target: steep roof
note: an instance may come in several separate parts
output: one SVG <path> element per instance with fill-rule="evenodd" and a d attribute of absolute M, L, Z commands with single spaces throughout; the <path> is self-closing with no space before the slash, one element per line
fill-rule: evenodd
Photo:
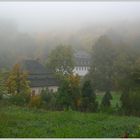
<path fill-rule="evenodd" d="M 74 55 L 75 65 L 78 66 L 82 66 L 82 67 L 86 66 L 90 66 L 90 61 L 91 57 L 90 54 L 84 51 L 77 51 Z"/>
<path fill-rule="evenodd" d="M 28 80 L 30 81 L 29 85 L 32 87 L 41 87 L 54 86 L 58 86 L 59 81 L 58 83 L 58 81 L 53 75 L 51 71 L 46 69 L 45 67 L 36 60 L 25 60 L 20 63 L 22 70 L 27 71 L 29 73 Z"/>
<path fill-rule="evenodd" d="M 74 56 L 76 57 L 74 58 L 83 58 L 90 59 L 90 54 L 84 51 L 80 50 L 80 51 L 75 52 Z"/>
<path fill-rule="evenodd" d="M 29 77 L 29 81 L 30 81 L 29 85 L 32 87 L 41 87 L 54 86 L 58 86 L 59 84 L 59 83 L 57 79 L 53 77 L 49 78 L 50 77 L 42 78 L 33 78 Z"/>
<path fill-rule="evenodd" d="M 21 68 L 26 71 L 28 71 L 29 74 L 47 74 L 47 71 L 45 67 L 37 61 L 35 60 L 23 60 L 21 63 Z"/>

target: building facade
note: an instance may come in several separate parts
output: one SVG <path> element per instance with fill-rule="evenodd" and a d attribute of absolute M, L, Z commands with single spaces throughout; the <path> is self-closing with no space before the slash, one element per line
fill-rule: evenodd
<path fill-rule="evenodd" d="M 74 74 L 78 74 L 80 76 L 84 76 L 89 72 L 90 66 L 90 54 L 87 53 L 83 51 L 79 51 L 75 53 L 74 56 L 75 66 L 73 72 Z"/>

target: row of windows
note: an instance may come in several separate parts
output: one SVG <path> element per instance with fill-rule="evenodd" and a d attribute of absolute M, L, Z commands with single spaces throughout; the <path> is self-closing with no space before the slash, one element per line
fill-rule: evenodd
<path fill-rule="evenodd" d="M 78 70 L 87 70 L 85 71 L 89 70 L 89 67 L 77 67 L 75 68 L 78 72 Z"/>
<path fill-rule="evenodd" d="M 89 65 L 90 64 L 88 60 L 79 60 L 78 63 L 84 65 Z"/>

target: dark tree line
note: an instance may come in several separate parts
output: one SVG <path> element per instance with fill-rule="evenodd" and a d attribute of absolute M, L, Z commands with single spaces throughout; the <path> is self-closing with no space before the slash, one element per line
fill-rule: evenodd
<path fill-rule="evenodd" d="M 106 93 L 103 99 L 104 100 L 109 97 L 108 96 L 111 91 L 121 91 L 122 93 L 121 100 L 122 106 L 122 110 L 127 114 L 140 114 L 140 105 L 138 101 L 140 98 L 139 94 L 140 92 L 140 47 L 139 49 L 134 46 L 129 46 L 129 45 L 122 42 L 122 41 L 115 43 L 108 37 L 106 36 L 102 36 L 96 43 L 93 48 L 92 57 L 91 70 L 90 68 L 89 78 L 91 79 L 93 87 L 97 90 L 106 92 Z M 104 104 L 104 101 L 101 103 Z M 108 105 L 110 104 L 108 101 Z"/>

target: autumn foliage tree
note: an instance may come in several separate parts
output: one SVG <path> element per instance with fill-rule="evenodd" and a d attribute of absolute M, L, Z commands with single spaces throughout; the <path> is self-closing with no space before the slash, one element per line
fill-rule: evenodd
<path fill-rule="evenodd" d="M 28 76 L 27 72 L 22 71 L 20 66 L 21 65 L 18 64 L 14 65 L 13 69 L 12 69 L 6 82 L 6 86 L 8 90 L 9 95 L 10 94 L 14 94 L 15 96 L 15 94 L 26 93 L 30 91 L 29 84 L 28 79 L 27 81 Z"/>
<path fill-rule="evenodd" d="M 78 75 L 74 76 L 76 75 L 71 75 L 67 76 L 60 86 L 60 87 L 58 91 L 58 99 L 59 105 L 60 105 L 62 109 L 68 109 L 69 107 L 75 110 L 78 110 L 80 103 L 80 79 Z"/>
<path fill-rule="evenodd" d="M 79 108 L 80 102 L 80 77 L 78 75 L 74 75 L 72 74 L 68 76 L 69 84 L 69 90 L 71 94 L 72 102 L 72 108 L 73 108 L 77 110 Z"/>
<path fill-rule="evenodd" d="M 0 74 L 0 99 L 2 99 L 4 93 L 6 93 L 6 91 L 5 82 L 4 75 L 1 71 Z"/>

